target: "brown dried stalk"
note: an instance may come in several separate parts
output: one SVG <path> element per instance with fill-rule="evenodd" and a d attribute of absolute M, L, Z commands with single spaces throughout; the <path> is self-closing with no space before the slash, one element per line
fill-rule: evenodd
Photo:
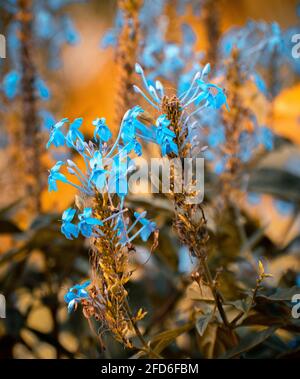
<path fill-rule="evenodd" d="M 93 284 L 98 300 L 100 297 L 100 315 L 105 319 L 105 324 L 108 328 L 115 336 L 118 341 L 131 349 L 132 345 L 127 335 L 132 330 L 125 305 L 127 296 L 127 292 L 124 287 L 130 278 L 131 274 L 128 270 L 128 248 L 118 248 L 117 245 L 119 241 L 116 230 L 113 225 L 114 221 L 105 224 L 101 229 L 103 233 L 103 237 L 94 239 L 92 246 L 92 253 L 91 257 Z M 99 194 L 94 203 L 95 217 L 101 220 L 111 216 L 114 210 L 108 200 L 108 196 L 103 196 Z"/>
<path fill-rule="evenodd" d="M 121 246 L 117 232 L 116 218 L 112 218 L 111 221 L 107 222 L 100 228 L 103 235 L 93 239 L 91 252 L 92 282 L 89 288 L 89 293 L 92 300 L 83 300 L 82 302 L 84 315 L 89 319 L 94 318 L 102 323 L 102 327 L 103 331 L 108 330 L 114 335 L 115 339 L 128 348 L 136 348 L 131 341 L 132 336 L 136 336 L 140 341 L 142 345 L 142 350 L 151 357 L 158 357 L 150 348 L 144 338 L 137 325 L 138 321 L 142 320 L 146 314 L 141 308 L 136 315 L 133 315 L 128 304 L 128 293 L 125 287 L 131 277 L 132 273 L 129 269 L 129 258 L 131 253 L 135 251 L 134 246 L 130 243 L 123 247 Z M 111 197 L 109 193 L 98 193 L 93 202 L 94 216 L 100 220 L 110 217 L 117 211 L 117 207 L 120 201 L 117 195 Z"/>
<path fill-rule="evenodd" d="M 244 106 L 241 94 L 241 90 L 245 79 L 245 74 L 242 72 L 240 62 L 240 53 L 238 49 L 234 48 L 229 62 L 227 68 L 227 74 L 225 79 L 226 83 L 228 103 L 230 104 L 230 112 L 224 111 L 222 113 L 222 118 L 225 129 L 225 141 L 221 148 L 222 153 L 227 157 L 226 166 L 220 177 L 220 192 L 222 195 L 224 203 L 228 205 L 234 199 L 236 200 L 239 196 L 240 191 L 239 190 L 240 185 L 239 181 L 242 170 L 242 164 L 238 155 L 240 148 L 239 138 L 243 129 L 247 127 L 250 132 L 252 127 L 250 122 L 246 122 L 249 120 L 250 112 L 248 108 Z"/>
<path fill-rule="evenodd" d="M 115 119 L 116 125 L 120 125 L 123 116 L 128 109 L 132 108 L 135 103 L 136 95 L 133 89 L 135 69 L 135 64 L 137 61 L 139 49 L 140 35 L 139 13 L 143 4 L 143 0 L 118 0 L 119 9 L 123 10 L 124 18 L 124 25 L 119 37 L 117 53 L 116 58 L 118 71 L 117 75 L 118 79 L 118 86 L 115 113 Z"/>
<path fill-rule="evenodd" d="M 40 196 L 42 189 L 41 172 L 40 157 L 41 153 L 40 148 L 41 144 L 39 123 L 37 115 L 37 102 L 34 84 L 36 77 L 36 70 L 33 57 L 33 48 L 34 44 L 33 40 L 32 21 L 32 0 L 19 0 L 19 12 L 18 16 L 21 26 L 20 34 L 21 52 L 21 66 L 22 70 L 21 93 L 23 108 L 23 123 L 22 140 L 24 159 L 24 169 L 26 176 L 25 180 L 27 200 L 30 211 L 39 212 L 41 208 Z"/>
<path fill-rule="evenodd" d="M 207 43 L 208 44 L 207 49 L 206 62 L 210 62 L 211 67 L 216 67 L 217 62 L 218 58 L 218 46 L 221 35 L 220 24 L 219 3 L 218 5 L 219 0 L 205 0 L 203 7 L 203 20 L 205 28 L 206 33 Z"/>
<path fill-rule="evenodd" d="M 189 247 L 191 254 L 198 258 L 199 264 L 198 272 L 200 277 L 204 276 L 212 292 L 218 309 L 225 326 L 230 326 L 222 304 L 223 299 L 212 276 L 207 263 L 209 234 L 207 226 L 207 222 L 204 211 L 201 204 L 189 204 L 186 200 L 190 195 L 185 192 L 184 187 L 182 193 L 175 193 L 174 188 L 175 179 L 174 172 L 174 167 L 171 170 L 171 194 L 175 208 L 175 217 L 174 226 L 181 242 Z M 189 145 L 185 143 L 186 133 L 181 133 L 182 108 L 179 99 L 175 96 L 169 97 L 165 96 L 162 102 L 161 109 L 162 113 L 166 115 L 171 122 L 170 129 L 174 131 L 176 135 L 175 140 L 179 149 L 179 158 L 183 159 L 186 158 L 189 150 Z M 173 153 L 168 157 L 174 158 Z"/>

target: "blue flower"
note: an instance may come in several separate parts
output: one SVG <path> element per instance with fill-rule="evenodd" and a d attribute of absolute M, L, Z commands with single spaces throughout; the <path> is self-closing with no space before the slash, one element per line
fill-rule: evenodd
<path fill-rule="evenodd" d="M 248 162 L 253 154 L 253 152 L 257 147 L 257 135 L 255 134 L 250 133 L 246 131 L 241 131 L 239 137 L 239 144 L 240 146 L 239 151 L 237 155 L 241 160 L 243 162 Z M 256 127 L 256 121 L 254 117 L 253 119 L 253 123 L 255 128 L 255 132 L 257 132 Z"/>
<path fill-rule="evenodd" d="M 256 72 L 254 72 L 253 75 L 253 79 L 255 83 L 258 90 L 266 96 L 267 94 L 267 87 L 265 82 L 261 76 Z"/>
<path fill-rule="evenodd" d="M 114 27 L 108 30 L 102 38 L 101 42 L 101 46 L 104 50 L 105 49 L 111 46 L 116 46 L 118 42 L 118 38 L 120 31 L 121 31 L 124 24 L 124 17 L 123 12 L 119 9 L 116 14 Z"/>
<path fill-rule="evenodd" d="M 55 29 L 55 21 L 51 14 L 51 13 L 46 10 L 42 9 L 40 9 L 40 10 L 36 12 L 35 19 L 34 31 L 40 38 L 45 39 L 49 39 L 51 38 L 53 34 L 53 30 Z"/>
<path fill-rule="evenodd" d="M 3 90 L 8 99 L 12 100 L 17 94 L 18 92 L 20 80 L 21 79 L 20 74 L 16 71 L 11 71 L 4 77 L 3 84 Z"/>
<path fill-rule="evenodd" d="M 85 142 L 83 141 L 85 140 L 77 139 L 75 144 L 75 148 L 78 153 L 83 154 L 84 154 L 86 146 Z"/>
<path fill-rule="evenodd" d="M 269 128 L 265 127 L 261 127 L 259 131 L 258 137 L 259 141 L 265 148 L 265 149 L 269 151 L 273 149 L 274 143 L 274 135 L 272 131 Z"/>
<path fill-rule="evenodd" d="M 227 102 L 227 98 L 223 90 L 221 89 L 219 89 L 217 95 L 215 97 L 215 108 L 218 109 L 220 109 L 224 104 L 226 107 L 228 111 L 229 109 L 229 107 Z"/>
<path fill-rule="evenodd" d="M 134 109 L 132 110 L 127 112 L 123 119 L 122 124 L 121 137 L 125 145 L 131 142 L 132 139 L 136 138 L 136 126 L 134 113 Z"/>
<path fill-rule="evenodd" d="M 294 205 L 290 202 L 282 200 L 277 199 L 273 201 L 276 209 L 280 214 L 284 216 L 288 216 L 292 213 L 294 209 Z"/>
<path fill-rule="evenodd" d="M 39 115 L 41 118 L 43 123 L 43 127 L 49 131 L 53 126 L 55 124 L 55 120 L 53 115 L 48 111 L 44 109 L 42 109 L 39 111 Z"/>
<path fill-rule="evenodd" d="M 120 197 L 124 197 L 128 192 L 127 171 L 128 169 L 127 160 L 126 158 L 125 160 L 123 155 L 118 155 L 115 159 L 114 157 L 112 168 L 112 172 L 109 181 L 109 191 L 112 193 L 117 193 Z"/>
<path fill-rule="evenodd" d="M 129 154 L 132 150 L 139 156 L 143 155 L 142 154 L 142 147 L 140 143 L 138 142 L 136 138 L 134 138 L 129 141 L 125 148 L 125 149 Z"/>
<path fill-rule="evenodd" d="M 89 297 L 88 291 L 86 289 L 91 283 L 91 281 L 87 281 L 80 285 L 78 284 L 69 289 L 69 290 L 64 296 L 64 301 L 69 304 L 68 305 L 68 311 L 69 313 L 74 310 L 74 309 L 79 302 L 81 302 L 81 300 L 88 299 Z"/>
<path fill-rule="evenodd" d="M 196 42 L 196 36 L 192 28 L 188 24 L 184 23 L 182 26 L 182 29 L 183 39 L 185 43 L 185 44 L 190 45 L 194 45 Z"/>
<path fill-rule="evenodd" d="M 71 208 L 67 208 L 69 209 L 65 210 L 62 216 L 62 222 L 61 231 L 66 237 L 66 238 L 71 240 L 74 238 L 72 237 L 77 238 L 79 233 L 78 227 L 74 224 L 72 222 L 76 212 L 76 210 Z"/>
<path fill-rule="evenodd" d="M 162 114 L 164 115 L 159 116 L 156 122 L 157 127 L 162 129 L 163 128 L 168 128 L 171 123 L 171 121 L 169 120 L 165 114 Z"/>
<path fill-rule="evenodd" d="M 118 37 L 117 33 L 112 29 L 107 32 L 102 39 L 100 44 L 102 49 L 105 49 L 111 46 L 115 46 L 117 45 Z"/>
<path fill-rule="evenodd" d="M 92 212 L 93 214 L 92 208 L 85 208 L 83 212 L 78 217 L 80 221 L 78 225 L 78 227 L 80 231 L 83 236 L 88 238 L 92 236 L 93 234 L 93 227 L 96 226 L 101 226 L 103 225 L 102 221 L 92 217 L 93 216 Z"/>
<path fill-rule="evenodd" d="M 252 205 L 258 205 L 261 201 L 261 195 L 256 193 L 250 192 L 252 193 L 248 193 L 247 198 L 248 203 Z"/>
<path fill-rule="evenodd" d="M 83 118 L 76 118 L 71 124 L 68 133 L 66 137 L 67 143 L 68 146 L 71 147 L 75 144 L 77 140 L 84 141 L 84 138 L 83 134 L 79 131 L 80 126 L 81 127 L 83 120 Z"/>
<path fill-rule="evenodd" d="M 97 118 L 97 119 L 93 121 L 93 125 L 95 126 L 94 137 L 97 142 L 98 138 L 103 141 L 106 142 L 112 137 L 112 133 L 111 132 L 106 124 L 106 122 L 105 118 Z"/>
<path fill-rule="evenodd" d="M 207 151 L 206 149 L 203 153 L 203 157 L 208 161 L 213 161 L 215 159 L 215 155 L 212 151 L 207 149 Z"/>
<path fill-rule="evenodd" d="M 145 216 L 144 216 L 137 212 L 134 213 L 135 218 L 139 220 L 143 227 L 141 229 L 139 234 L 140 234 L 142 240 L 145 242 L 149 239 L 150 235 L 155 231 L 157 227 L 155 222 L 150 221 L 145 218 Z"/>
<path fill-rule="evenodd" d="M 173 153 L 176 155 L 178 155 L 178 147 L 176 143 L 171 139 L 169 138 L 165 138 L 162 143 L 161 146 L 162 155 L 164 156 L 169 154 Z"/>
<path fill-rule="evenodd" d="M 44 81 L 40 78 L 37 78 L 35 82 L 35 87 L 38 92 L 39 95 L 41 99 L 45 100 L 49 100 L 51 96 L 50 92 Z"/>
<path fill-rule="evenodd" d="M 66 42 L 72 44 L 76 43 L 79 39 L 72 22 L 69 17 L 62 13 L 59 9 L 66 6 L 72 2 L 82 2 L 85 0 L 46 0 L 42 1 L 33 1 L 32 4 L 34 16 L 32 23 L 33 31 L 35 38 L 37 49 L 42 49 L 46 52 L 45 57 L 48 61 L 50 68 L 58 68 L 60 60 L 59 57 L 62 45 Z M 9 21 L 7 24 L 7 44 L 9 51 L 9 55 L 15 66 L 19 68 L 20 64 L 20 39 L 18 35 L 20 31 L 20 20 L 15 19 L 19 9 L 18 1 L 14 0 L 0 1 L 0 10 L 1 8 L 10 13 Z M 49 92 L 45 91 L 42 96 L 46 95 L 48 99 Z"/>
<path fill-rule="evenodd" d="M 219 175 L 223 173 L 225 169 L 225 162 L 222 160 L 220 160 L 215 163 L 214 170 L 217 175 Z"/>
<path fill-rule="evenodd" d="M 125 145 L 133 142 L 133 150 L 134 148 L 134 140 L 138 137 L 146 141 L 155 141 L 155 136 L 154 129 L 146 127 L 143 123 L 138 120 L 137 117 L 144 113 L 143 109 L 139 106 L 135 106 L 135 107 L 129 110 L 125 115 L 122 121 L 121 130 L 121 137 Z"/>
<path fill-rule="evenodd" d="M 65 175 L 61 174 L 59 171 L 62 166 L 63 164 L 64 166 L 64 162 L 60 161 L 59 161 L 50 169 L 48 178 L 49 192 L 53 191 L 57 191 L 57 185 L 56 181 L 60 181 L 63 182 L 68 183 L 68 181 Z"/>
<path fill-rule="evenodd" d="M 163 144 L 164 140 L 167 139 L 172 139 L 176 137 L 175 132 L 171 130 L 167 127 L 169 126 L 171 122 L 167 119 L 166 115 L 162 115 L 158 117 L 156 124 L 157 125 L 156 132 L 156 140 L 159 145 Z"/>
<path fill-rule="evenodd" d="M 127 232 L 126 227 L 122 218 L 123 217 L 118 217 L 114 230 L 116 230 L 118 236 L 121 243 L 124 244 L 126 243 L 128 239 L 127 236 Z"/>
<path fill-rule="evenodd" d="M 89 186 L 91 182 L 92 183 L 96 186 L 97 190 L 100 191 L 104 188 L 106 181 L 106 170 L 104 170 L 103 165 L 102 156 L 100 152 L 101 151 L 96 151 L 93 157 L 90 161 L 90 166 L 92 170 L 91 175 L 90 173 Z"/>
<path fill-rule="evenodd" d="M 65 118 L 55 124 L 52 128 L 50 134 L 49 140 L 46 146 L 48 149 L 53 143 L 56 147 L 63 146 L 65 142 L 65 137 L 61 130 L 61 129 L 68 120 L 69 119 Z"/>
<path fill-rule="evenodd" d="M 128 111 L 125 115 L 122 121 L 122 129 L 121 136 L 124 143 L 126 144 L 136 137 L 136 132 L 137 118 L 139 114 L 143 113 L 143 110 L 138 106 L 136 106 Z"/>
<path fill-rule="evenodd" d="M 178 254 L 178 261 L 179 259 L 178 265 L 178 269 L 180 273 L 186 273 L 184 274 L 191 273 L 191 272 L 195 266 L 196 262 L 196 259 L 193 259 L 193 258 L 189 252 L 189 249 L 185 246 L 184 246 L 180 248 Z"/>
<path fill-rule="evenodd" d="M 74 26 L 73 22 L 69 17 L 65 16 L 63 18 L 63 26 L 62 24 L 64 34 L 67 42 L 68 43 L 71 45 L 74 45 L 78 43 L 79 41 L 79 36 Z"/>
<path fill-rule="evenodd" d="M 211 127 L 208 138 L 208 143 L 210 147 L 216 147 L 220 145 L 225 142 L 225 137 L 224 130 L 223 126 L 219 126 L 217 127 Z"/>
<path fill-rule="evenodd" d="M 169 75 L 169 72 L 173 73 L 177 73 L 181 71 L 184 67 L 184 62 L 182 58 L 180 56 L 181 51 L 179 46 L 173 43 L 171 43 L 166 45 L 164 49 L 165 59 L 163 62 L 162 67 L 162 71 L 166 77 L 167 76 Z"/>
<path fill-rule="evenodd" d="M 214 109 L 220 109 L 225 103 L 225 105 L 228 111 L 229 107 L 227 102 L 227 98 L 224 92 L 224 90 L 217 86 L 212 84 L 208 84 L 206 85 L 208 92 L 207 101 L 210 106 Z"/>
<path fill-rule="evenodd" d="M 163 157 L 164 156 L 171 153 L 178 155 L 178 146 L 173 140 L 176 136 L 174 132 L 167 127 L 170 125 L 170 121 L 167 119 L 166 115 L 162 115 L 158 117 L 156 124 L 157 125 L 156 132 L 156 141 L 161 147 Z"/>

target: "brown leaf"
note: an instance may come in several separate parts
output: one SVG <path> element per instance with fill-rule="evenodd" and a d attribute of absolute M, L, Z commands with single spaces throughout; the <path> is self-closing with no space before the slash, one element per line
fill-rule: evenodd
<path fill-rule="evenodd" d="M 187 295 L 189 299 L 197 301 L 202 301 L 213 302 L 214 298 L 211 289 L 202 282 L 198 283 L 194 282 L 187 288 Z"/>

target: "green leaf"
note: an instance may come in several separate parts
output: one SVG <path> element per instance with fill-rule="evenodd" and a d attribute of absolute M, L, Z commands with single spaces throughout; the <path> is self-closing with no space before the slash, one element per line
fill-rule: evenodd
<path fill-rule="evenodd" d="M 218 328 L 219 328 L 217 324 L 209 324 L 203 336 L 200 340 L 200 350 L 204 357 L 209 359 L 214 358 L 217 348 L 218 338 L 217 340 Z"/>
<path fill-rule="evenodd" d="M 274 293 L 267 295 L 269 294 L 264 294 L 263 292 L 259 292 L 256 297 L 258 297 L 266 299 L 270 301 L 275 301 L 273 302 L 282 301 L 291 301 L 292 297 L 296 294 L 299 294 L 300 292 L 300 288 L 295 286 L 291 288 L 280 288 L 276 289 Z"/>
<path fill-rule="evenodd" d="M 300 201 L 300 177 L 286 171 L 274 168 L 263 168 L 253 172 L 249 180 L 249 191 L 253 192 L 269 194 L 283 199 L 289 201 L 299 203 Z"/>
<path fill-rule="evenodd" d="M 223 354 L 234 346 L 236 340 L 236 336 L 235 332 L 228 329 L 216 323 L 211 322 L 207 327 L 202 337 L 199 337 L 198 341 L 199 345 L 199 349 L 201 353 L 204 357 L 209 359 L 218 357 Z"/>
<path fill-rule="evenodd" d="M 210 314 L 205 314 L 198 317 L 196 321 L 196 328 L 200 336 L 204 336 L 203 335 L 207 328 L 212 318 L 212 313 L 208 313 Z"/>
<path fill-rule="evenodd" d="M 252 329 L 245 337 L 241 339 L 240 343 L 235 347 L 231 349 L 221 356 L 220 358 L 226 359 L 233 358 L 237 357 L 244 353 L 249 351 L 258 345 L 262 343 L 271 336 L 275 332 L 278 327 L 274 326 L 259 332 L 254 332 Z"/>
<path fill-rule="evenodd" d="M 151 347 L 153 347 L 153 351 L 158 354 L 159 354 L 178 337 L 182 334 L 190 330 L 194 327 L 194 324 L 195 323 L 191 322 L 184 325 L 174 329 L 163 332 L 153 337 L 151 341 Z"/>
<path fill-rule="evenodd" d="M 139 351 L 130 357 L 128 358 L 131 359 L 137 359 L 142 358 L 142 357 L 147 355 L 145 351 L 141 350 Z"/>
<path fill-rule="evenodd" d="M 215 302 L 214 297 L 210 288 L 203 283 L 199 283 L 199 285 L 195 282 L 193 282 L 187 289 L 187 297 L 192 300 L 196 301 Z"/>
<path fill-rule="evenodd" d="M 252 298 L 248 297 L 246 299 L 231 301 L 227 301 L 226 300 L 225 305 L 230 305 L 234 307 L 236 309 L 242 312 L 248 312 L 251 304 L 251 299 Z"/>

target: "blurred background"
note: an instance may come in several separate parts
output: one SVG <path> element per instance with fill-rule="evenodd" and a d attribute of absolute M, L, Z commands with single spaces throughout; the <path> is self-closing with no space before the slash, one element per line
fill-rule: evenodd
<path fill-rule="evenodd" d="M 10 35 L 8 57 L 1 61 L 1 98 L 0 111 L 1 135 L 0 164 L 1 168 L 0 225 L 0 293 L 4 294 L 7 302 L 6 319 L 0 319 L 0 358 L 39 358 L 126 357 L 131 354 L 109 336 L 104 335 L 108 347 L 104 354 L 99 352 L 97 338 L 80 312 L 68 315 L 63 295 L 70 286 L 87 278 L 89 271 L 88 243 L 82 239 L 68 241 L 60 234 L 58 221 L 62 211 L 72 203 L 75 191 L 64 185 L 59 185 L 60 193 L 47 192 L 46 183 L 42 183 L 40 211 L 29 213 L 28 197 L 23 187 L 25 167 L 30 164 L 30 157 L 25 163 L 22 151 L 18 143 L 22 137 L 17 126 L 23 122 L 24 99 L 20 96 L 9 96 L 8 75 L 12 69 L 18 70 L 17 57 L 12 56 L 14 47 L 11 23 L 12 19 L 22 20 L 23 16 L 0 5 L 0 34 Z M 70 18 L 76 31 L 76 43 L 61 44 L 59 51 L 54 49 L 53 57 L 55 70 L 51 66 L 47 52 L 50 48 L 50 38 L 40 45 L 33 39 L 33 61 L 50 92 L 37 102 L 37 107 L 48 112 L 42 119 L 50 124 L 65 117 L 71 118 L 84 117 L 84 131 L 88 134 L 92 133 L 89 126 L 96 117 L 105 117 L 115 134 L 117 130 L 115 114 L 118 85 L 118 65 L 114 48 L 102 48 L 101 41 L 107 30 L 114 27 L 118 2 L 111 0 L 88 0 L 69 4 L 65 7 L 55 10 L 56 17 L 66 13 Z M 299 106 L 300 92 L 299 70 L 294 70 L 280 90 L 272 99 L 272 122 L 267 124 L 278 135 L 276 148 L 259 162 L 259 169 L 275 170 L 273 176 L 267 176 L 260 170 L 253 180 L 251 189 L 243 200 L 243 211 L 246 215 L 250 233 L 255 229 L 263 230 L 257 252 L 265 256 L 268 269 L 274 275 L 273 284 L 299 285 L 300 259 L 300 220 L 299 215 L 300 193 L 300 110 Z M 145 266 L 150 250 L 141 243 L 132 264 L 137 269 L 129 286 L 130 300 L 133 306 L 142 304 L 149 311 L 143 329 L 155 330 L 157 323 L 170 324 L 161 310 L 166 298 L 171 299 L 174 293 L 174 281 L 190 272 L 193 264 L 185 248 L 179 245 L 172 229 L 172 211 L 169 205 L 161 199 L 151 200 L 145 196 L 131 200 L 150 209 L 161 230 L 160 245 L 158 251 Z M 268 0 L 221 0 L 216 2 L 221 35 L 236 27 L 244 27 L 249 20 L 278 23 L 283 32 L 294 27 L 300 34 L 300 20 L 297 11 L 298 1 Z M 186 11 L 177 19 L 188 23 L 193 29 L 197 37 L 194 49 L 205 53 L 212 48 L 203 17 L 196 12 L 188 5 Z M 40 145 L 41 169 L 47 177 L 47 171 L 60 156 L 43 149 L 48 138 L 45 132 L 46 137 L 42 134 L 36 142 Z M 194 343 L 192 336 L 187 335 L 176 340 L 177 346 L 169 351 L 170 356 L 177 356 L 177 351 L 188 351 Z M 266 104 L 260 100 L 254 104 L 261 123 L 267 125 Z M 50 28 L 52 23 L 41 18 L 41 24 Z M 188 305 L 184 303 L 180 307 L 184 310 Z M 171 307 L 166 313 L 174 311 Z"/>

